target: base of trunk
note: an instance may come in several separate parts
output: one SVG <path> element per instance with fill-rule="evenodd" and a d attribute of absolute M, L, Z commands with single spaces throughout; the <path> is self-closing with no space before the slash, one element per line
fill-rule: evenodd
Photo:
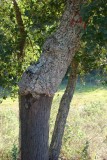
<path fill-rule="evenodd" d="M 50 115 L 50 110 L 52 101 L 52 97 L 49 97 L 44 95 L 40 95 L 39 99 L 37 99 L 33 98 L 31 94 L 24 96 L 20 96 L 20 134 L 21 160 L 48 160 L 49 158 L 48 151 L 48 147 L 49 129 L 49 123 L 48 123 Z"/>

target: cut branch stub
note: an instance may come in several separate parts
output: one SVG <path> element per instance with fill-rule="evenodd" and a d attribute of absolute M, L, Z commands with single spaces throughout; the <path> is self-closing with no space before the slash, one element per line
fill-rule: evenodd
<path fill-rule="evenodd" d="M 80 39 L 81 33 L 80 35 L 81 26 L 81 22 L 76 24 L 76 25 L 71 26 L 71 19 L 75 17 L 75 13 L 78 9 L 79 12 L 79 5 L 76 6 L 76 3 L 75 5 L 70 1 L 69 5 L 67 5 L 67 7 L 62 17 L 62 19 L 59 27 L 56 32 L 47 39 L 43 47 L 43 51 L 41 56 L 38 62 L 28 67 L 27 71 L 23 74 L 22 79 L 19 84 L 20 90 L 20 94 L 21 94 L 25 95 L 30 93 L 35 97 L 36 94 L 45 94 L 49 96 L 53 96 L 62 80 L 73 57 L 78 49 L 80 43 Z"/>

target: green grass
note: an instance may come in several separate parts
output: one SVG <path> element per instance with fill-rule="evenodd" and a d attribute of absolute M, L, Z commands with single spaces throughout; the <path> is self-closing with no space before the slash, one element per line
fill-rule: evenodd
<path fill-rule="evenodd" d="M 94 159 L 98 160 L 102 160 L 107 157 L 107 124 L 106 126 L 107 118 L 107 87 L 90 85 L 84 86 L 86 85 L 80 84 L 82 85 L 77 85 L 76 90 L 74 95 L 66 125 L 61 152 L 61 157 L 66 157 L 65 160 L 87 160 L 89 159 L 94 160 Z M 19 124 L 18 121 L 18 103 L 17 98 L 14 102 L 9 98 L 8 98 L 1 104 L 0 105 L 0 160 L 13 160 L 12 155 L 17 152 L 18 138 L 19 129 L 18 131 Z M 50 138 L 52 133 L 56 115 L 58 110 L 58 106 L 62 95 L 63 95 L 64 90 L 64 86 L 61 86 L 60 90 L 55 95 L 52 107 L 50 122 Z"/>
<path fill-rule="evenodd" d="M 0 105 L 0 160 L 9 160 L 13 159 L 11 157 L 12 153 L 11 155 L 12 150 L 14 147 L 14 145 L 18 145 L 18 135 L 19 131 L 18 114 L 18 103 L 16 99 L 14 102 L 9 98 L 7 99 L 1 104 Z"/>

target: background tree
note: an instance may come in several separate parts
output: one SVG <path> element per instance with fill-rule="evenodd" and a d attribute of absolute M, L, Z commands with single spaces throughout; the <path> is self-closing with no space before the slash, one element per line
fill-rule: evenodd
<path fill-rule="evenodd" d="M 66 122 L 70 107 L 70 103 L 73 97 L 73 96 L 75 89 L 77 79 L 78 67 L 78 63 L 74 58 L 71 63 L 71 69 L 67 84 L 66 89 L 62 97 L 59 105 L 59 109 L 57 115 L 55 123 L 55 125 L 53 133 L 51 142 L 49 152 L 50 152 L 49 159 L 51 160 L 55 159 L 53 160 L 58 160 L 58 158 L 59 156 L 62 143 L 62 139 L 64 132 L 64 130 Z"/>

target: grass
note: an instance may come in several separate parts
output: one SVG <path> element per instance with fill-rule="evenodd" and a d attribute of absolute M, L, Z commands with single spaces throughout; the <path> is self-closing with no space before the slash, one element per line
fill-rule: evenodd
<path fill-rule="evenodd" d="M 16 99 L 14 102 L 10 99 L 12 98 L 9 98 L 6 100 L 2 102 L 4 103 L 0 104 L 0 160 L 10 160 L 11 158 L 12 153 L 11 152 L 14 147 L 14 145 L 17 145 L 18 143 L 19 124 L 18 121 L 18 103 Z"/>
<path fill-rule="evenodd" d="M 107 158 L 107 124 L 106 126 L 107 118 L 107 88 L 102 86 L 86 85 L 80 84 L 82 85 L 77 85 L 77 87 L 74 95 L 66 125 L 61 152 L 61 157 L 66 160 L 90 160 L 88 159 L 95 160 L 103 160 Z M 18 116 L 18 103 L 17 98 L 14 102 L 9 98 L 8 98 L 1 104 L 0 105 L 0 160 L 15 160 L 12 155 L 17 152 L 18 138 L 19 129 Z M 58 105 L 63 94 L 64 90 L 64 86 L 61 86 L 60 90 L 55 95 L 52 107 L 50 122 L 50 136 L 52 133 L 56 115 L 58 110 Z"/>

